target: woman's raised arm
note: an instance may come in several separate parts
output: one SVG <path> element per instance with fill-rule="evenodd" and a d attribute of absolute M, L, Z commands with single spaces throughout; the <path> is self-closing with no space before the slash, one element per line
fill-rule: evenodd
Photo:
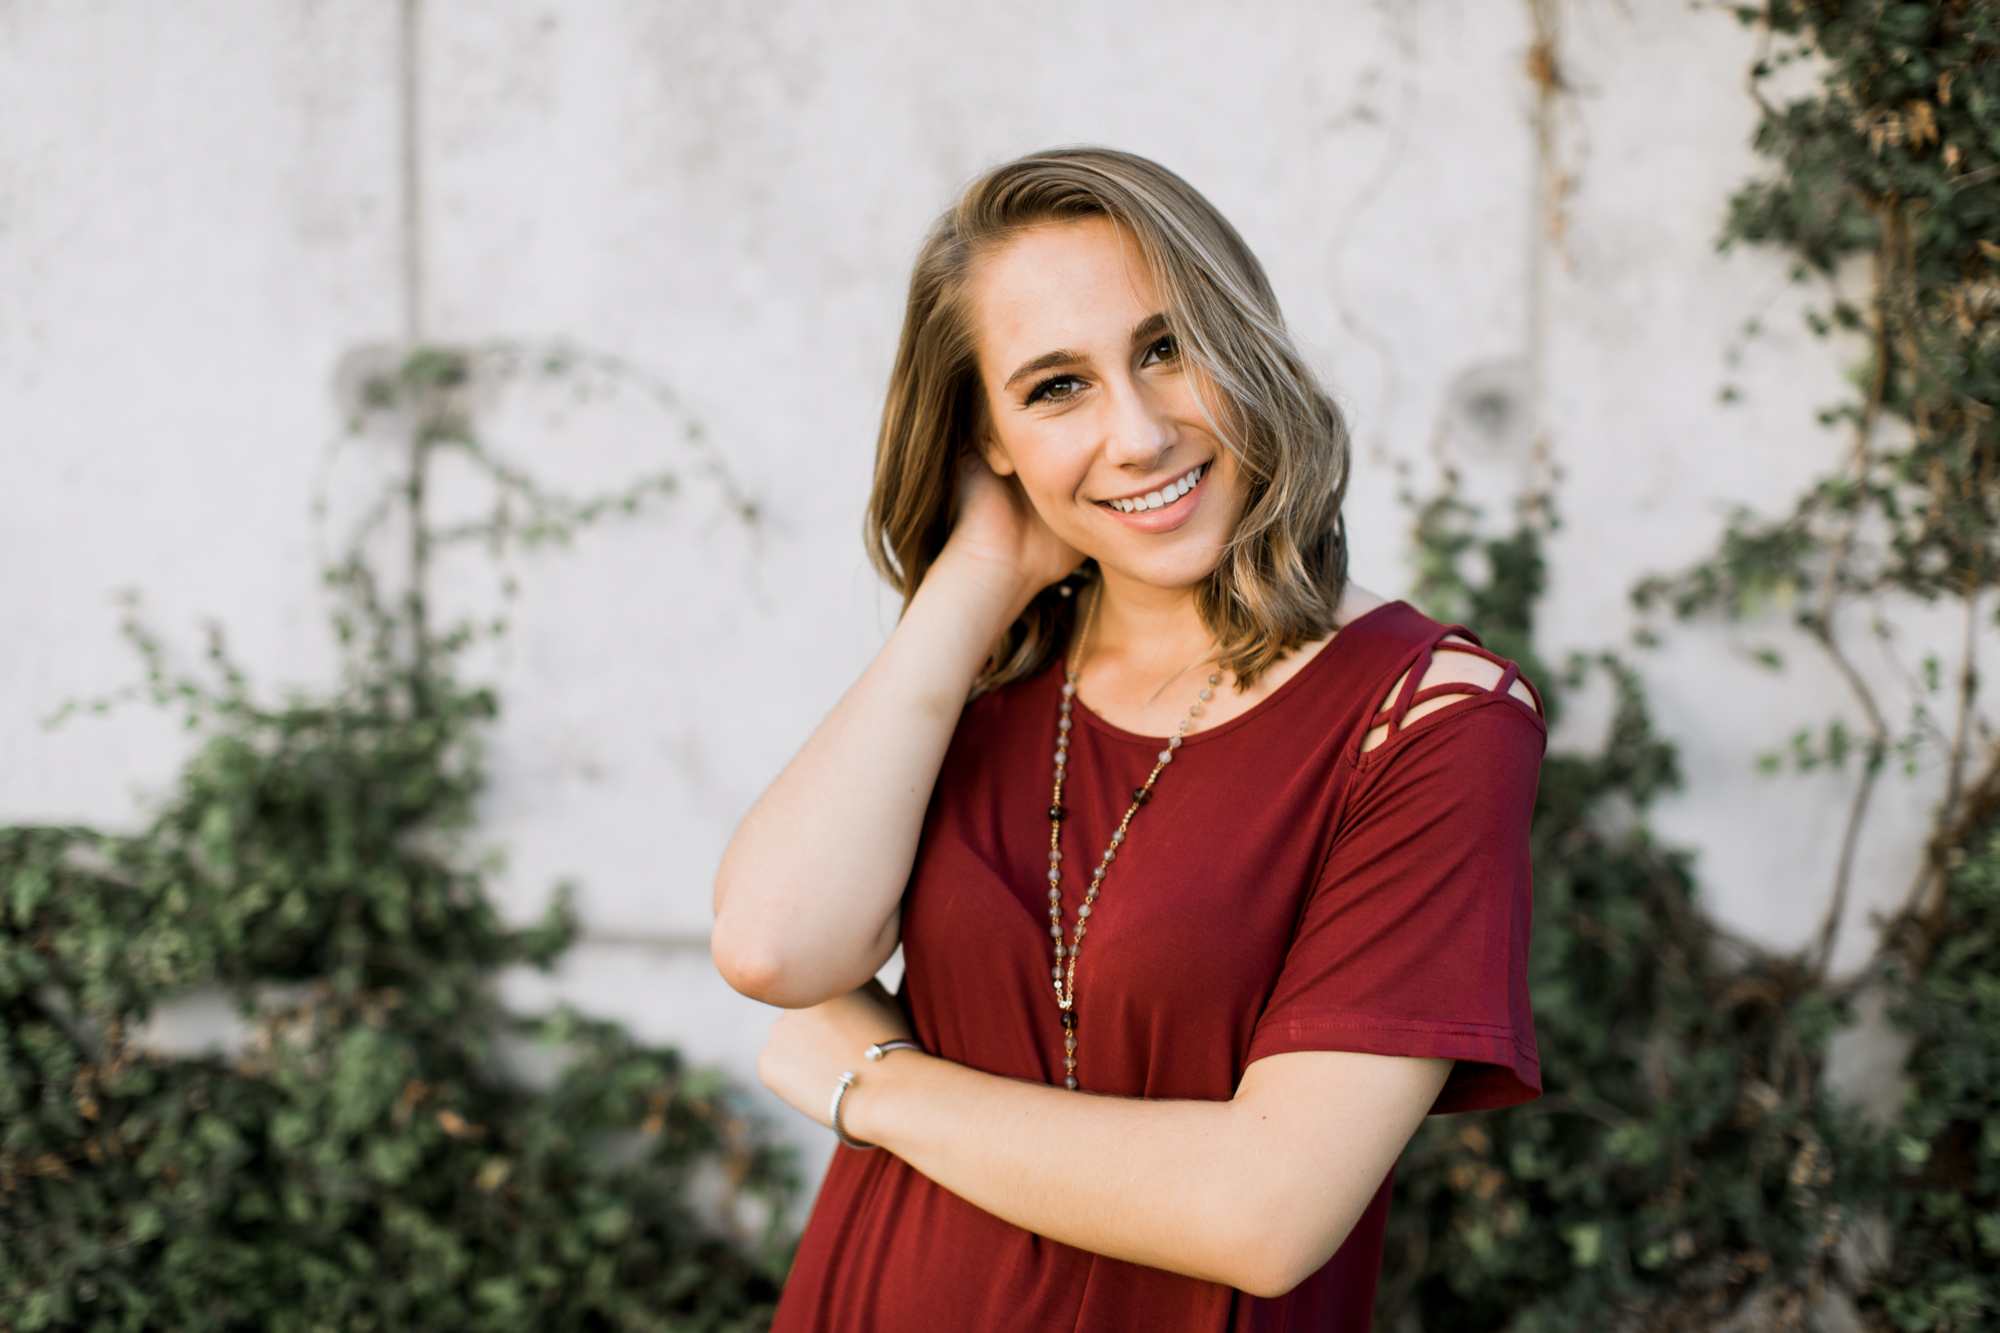
<path fill-rule="evenodd" d="M 1036 518 L 1016 485 L 975 462 L 963 476 L 964 503 L 950 539 L 882 651 L 748 814 L 727 848 L 717 877 L 712 955 L 725 980 L 750 997 L 789 1009 L 814 1005 L 866 983 L 899 943 L 899 905 L 912 865 L 930 794 L 970 688 L 998 636 L 1037 591 L 1065 575 L 1080 559 Z"/>

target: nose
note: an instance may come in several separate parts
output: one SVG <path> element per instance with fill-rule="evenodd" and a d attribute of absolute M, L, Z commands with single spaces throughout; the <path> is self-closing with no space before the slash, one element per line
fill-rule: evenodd
<path fill-rule="evenodd" d="M 1122 377 L 1110 386 L 1104 445 L 1105 456 L 1113 465 L 1143 473 L 1157 469 L 1178 440 L 1178 426 L 1166 403 L 1144 384 L 1130 377 Z"/>

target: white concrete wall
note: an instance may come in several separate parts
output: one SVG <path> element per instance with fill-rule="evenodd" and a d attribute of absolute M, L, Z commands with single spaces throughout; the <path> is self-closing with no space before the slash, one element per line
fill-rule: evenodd
<path fill-rule="evenodd" d="M 914 246 L 955 185 L 992 161 L 1051 142 L 1102 141 L 1156 156 L 1208 193 L 1264 257 L 1294 325 L 1352 411 L 1358 450 L 1349 512 L 1358 579 L 1389 593 L 1407 584 L 1405 490 L 1430 493 L 1448 461 L 1495 514 L 1538 475 L 1537 436 L 1560 479 L 1545 653 L 1627 645 L 1632 582 L 1701 555 L 1730 505 L 1783 506 L 1843 445 L 1814 422 L 1857 350 L 1810 340 L 1779 258 L 1714 250 L 1728 192 L 1756 170 L 1744 76 L 1755 41 L 1724 13 L 1671 0 L 1576 4 L 1568 13 L 1554 174 L 1569 177 L 1558 237 L 1543 226 L 1526 0 L 985 3 L 424 0 L 419 28 L 421 325 L 431 339 L 571 341 L 617 354 L 668 382 L 767 517 L 747 533 L 699 481 L 658 511 L 507 562 L 519 585 L 509 637 L 474 658 L 503 693 L 482 837 L 511 857 L 496 889 L 511 913 L 532 916 L 557 878 L 575 879 L 590 937 L 555 977 L 509 982 L 523 1005 L 564 996 L 749 1077 L 768 1012 L 726 990 L 706 960 L 709 876 L 734 822 L 877 647 L 891 621 L 857 539 L 875 423 Z M 185 660 L 213 620 L 266 688 L 327 681 L 334 661 L 315 569 L 339 538 L 311 510 L 394 461 L 383 438 L 342 439 L 333 374 L 351 349 L 405 336 L 400 1 L 12 0 L 0 10 L 0 819 L 131 823 L 183 756 L 187 738 L 144 708 L 43 729 L 57 705 L 134 680 L 113 597 L 129 588 Z M 1753 939 L 1792 947 L 1814 930 L 1831 875 L 1845 782 L 1757 776 L 1751 756 L 1846 707 L 1832 678 L 1800 651 L 1787 675 L 1759 674 L 1748 650 L 1784 634 L 1684 629 L 1642 660 L 1665 730 L 1682 744 L 1691 785 L 1658 812 L 1665 837 L 1694 847 L 1711 909 Z M 572 490 L 689 460 L 676 418 L 625 394 L 577 405 L 546 383 L 491 393 L 482 418 L 496 450 Z M 1867 917 L 1901 893 L 1933 780 L 1885 783 L 1840 959 L 1864 955 Z M 484 557 L 454 556 L 439 572 L 446 606 L 482 615 L 499 604 Z M 1462 408 L 1465 384 L 1510 385 L 1520 425 L 1487 433 Z M 815 1169 L 827 1138 L 790 1117 Z M 1564 740 L 1589 742 L 1588 706 Z"/>

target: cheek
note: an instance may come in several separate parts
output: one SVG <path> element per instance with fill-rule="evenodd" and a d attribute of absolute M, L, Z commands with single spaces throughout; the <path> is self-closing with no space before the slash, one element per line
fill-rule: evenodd
<path fill-rule="evenodd" d="M 1247 507 L 1247 485 L 1242 471 L 1226 448 L 1217 456 L 1221 460 L 1215 469 L 1216 475 L 1215 479 L 1219 484 L 1215 498 L 1223 502 L 1215 507 L 1219 514 L 1226 515 L 1232 525 Z"/>
<path fill-rule="evenodd" d="M 1024 486 L 1031 504 L 1037 513 L 1050 528 L 1059 535 L 1071 538 L 1083 525 L 1084 516 L 1079 510 L 1084 503 L 1068 479 L 1041 478 L 1041 486 Z"/>
<path fill-rule="evenodd" d="M 1076 454 L 1059 435 L 1052 432 L 1050 437 L 1016 441 L 1008 454 L 1014 462 L 1018 478 L 1045 518 L 1053 517 L 1055 512 L 1072 507 L 1079 502 L 1088 467 L 1076 462 Z"/>

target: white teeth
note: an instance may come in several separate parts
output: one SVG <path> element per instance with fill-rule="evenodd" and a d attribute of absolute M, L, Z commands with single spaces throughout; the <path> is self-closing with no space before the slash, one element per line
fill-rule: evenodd
<path fill-rule="evenodd" d="M 1175 501 L 1195 488 L 1203 476 L 1205 466 L 1196 468 L 1169 485 L 1140 497 L 1114 500 L 1108 503 L 1116 510 L 1125 513 L 1135 513 L 1160 508 Z"/>

